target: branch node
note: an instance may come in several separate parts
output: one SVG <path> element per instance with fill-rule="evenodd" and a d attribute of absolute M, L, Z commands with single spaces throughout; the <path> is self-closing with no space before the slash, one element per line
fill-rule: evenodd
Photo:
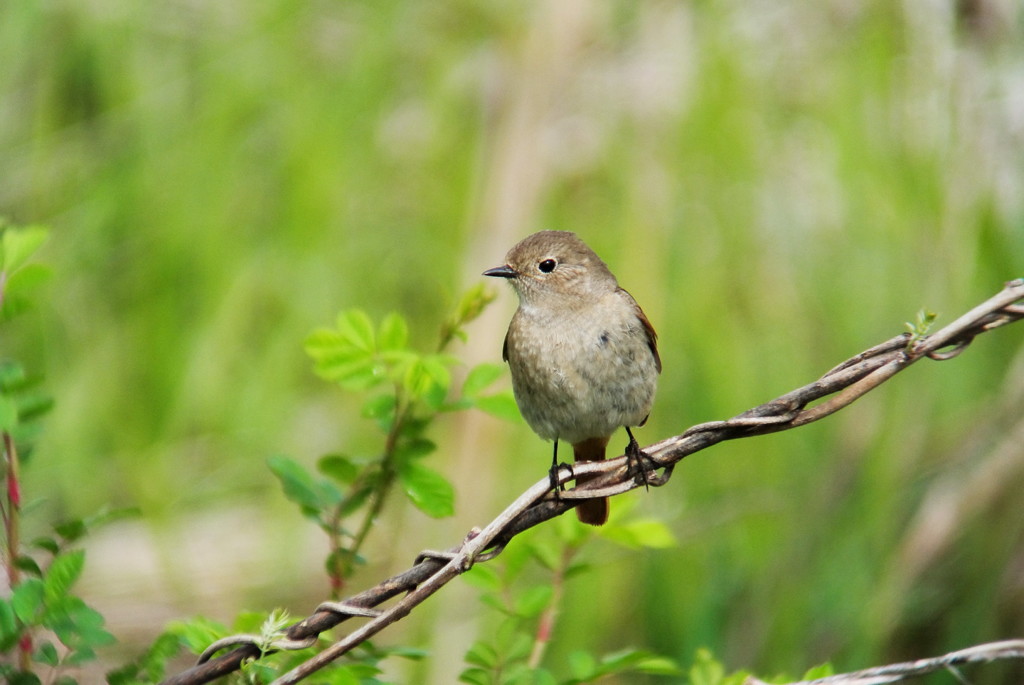
<path fill-rule="evenodd" d="M 218 652 L 229 648 L 246 647 L 254 647 L 264 654 L 277 651 L 299 650 L 314 646 L 317 640 L 315 636 L 300 640 L 292 639 L 266 640 L 262 637 L 249 635 L 237 635 L 226 637 L 216 641 L 207 647 L 197 659 L 197 666 L 209 661 Z"/>

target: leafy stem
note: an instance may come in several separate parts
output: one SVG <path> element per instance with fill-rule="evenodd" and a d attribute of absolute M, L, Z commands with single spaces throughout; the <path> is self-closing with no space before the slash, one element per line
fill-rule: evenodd
<path fill-rule="evenodd" d="M 6 491 L 3 507 L 3 519 L 6 544 L 5 566 L 10 586 L 15 588 L 21 580 L 21 573 L 17 562 L 20 546 L 20 493 L 19 462 L 15 441 L 9 432 L 4 431 L 2 435 L 5 465 Z M 18 661 L 20 670 L 28 672 L 31 668 L 32 640 L 26 632 L 18 642 Z"/>
<path fill-rule="evenodd" d="M 573 545 L 566 545 L 562 548 L 558 566 L 552 569 L 550 584 L 552 592 L 549 602 L 539 615 L 532 648 L 526 665 L 532 670 L 540 667 L 554 631 L 558 614 L 564 594 L 566 577 L 579 548 Z"/>
<path fill-rule="evenodd" d="M 399 401 L 396 407 L 394 420 L 385 440 L 385 446 L 380 465 L 380 477 L 370 497 L 369 505 L 360 527 L 353 540 L 343 575 L 335 580 L 332 586 L 340 589 L 345 577 L 349 577 L 354 569 L 355 562 L 377 518 L 382 510 L 388 494 L 394 484 L 397 474 L 395 463 L 399 437 L 403 428 L 408 406 L 407 402 Z M 397 397 L 402 398 L 401 387 L 396 386 L 395 391 Z"/>
<path fill-rule="evenodd" d="M 407 320 L 392 312 L 376 323 L 362 310 L 354 309 L 340 312 L 333 327 L 317 328 L 304 343 L 318 375 L 350 392 L 367 392 L 361 416 L 374 421 L 383 435 L 382 449 L 372 458 L 330 453 L 319 460 L 317 476 L 294 460 L 274 456 L 268 464 L 281 481 L 287 497 L 299 504 L 304 514 L 315 521 L 328 536 L 330 549 L 326 567 L 332 593 L 336 599 L 362 559 L 360 554 L 392 491 L 397 488 L 421 511 L 431 517 L 450 516 L 454 510 L 454 487 L 441 473 L 426 465 L 427 458 L 436 448 L 426 435 L 439 414 L 475 407 L 504 418 L 517 415 L 510 392 L 483 393 L 504 372 L 498 365 L 480 365 L 469 371 L 459 393 L 453 392 L 452 370 L 460 362 L 444 352 L 453 341 L 465 338 L 464 325 L 478 316 L 494 295 L 480 286 L 469 290 L 441 327 L 437 352 L 422 353 L 410 346 Z M 357 521 L 350 530 L 346 521 Z"/>

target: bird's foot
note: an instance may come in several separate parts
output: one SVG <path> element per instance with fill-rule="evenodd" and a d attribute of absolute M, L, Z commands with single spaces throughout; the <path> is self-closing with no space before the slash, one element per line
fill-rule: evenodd
<path fill-rule="evenodd" d="M 561 463 L 553 463 L 549 471 L 549 476 L 550 486 L 555 496 L 558 501 L 560 492 L 565 490 L 565 484 L 559 482 L 559 471 L 563 468 L 568 469 L 571 478 L 575 478 L 574 470 L 572 465 L 568 463 L 563 462 Z"/>
<path fill-rule="evenodd" d="M 654 471 L 656 466 L 649 454 L 642 450 L 629 428 L 625 428 L 630 439 L 625 451 L 627 459 L 627 472 L 638 486 L 642 484 L 648 490 L 652 477 L 656 478 Z"/>

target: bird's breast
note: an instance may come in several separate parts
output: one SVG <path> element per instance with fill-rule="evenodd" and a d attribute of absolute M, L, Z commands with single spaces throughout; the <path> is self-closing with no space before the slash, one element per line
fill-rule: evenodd
<path fill-rule="evenodd" d="M 606 437 L 620 426 L 640 424 L 649 412 L 653 400 L 657 377 L 654 358 L 641 323 L 632 312 L 610 311 L 606 308 L 592 307 L 558 314 L 527 308 L 518 310 L 509 329 L 507 349 L 515 396 L 524 418 L 539 435 L 551 439 L 560 438 L 573 442 L 594 437 Z"/>

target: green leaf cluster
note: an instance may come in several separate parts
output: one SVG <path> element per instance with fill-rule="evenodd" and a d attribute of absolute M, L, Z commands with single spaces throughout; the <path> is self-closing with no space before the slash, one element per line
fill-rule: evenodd
<path fill-rule="evenodd" d="M 313 358 L 315 371 L 323 378 L 339 384 L 343 389 L 355 391 L 372 389 L 388 382 L 409 401 L 424 401 L 429 407 L 439 408 L 444 399 L 451 381 L 450 367 L 455 361 L 446 355 L 418 353 L 408 347 L 408 327 L 406 321 L 396 313 L 388 314 L 377 327 L 363 310 L 354 309 L 339 313 L 334 328 L 318 328 L 307 339 L 305 345 L 307 353 Z"/>
<path fill-rule="evenodd" d="M 337 315 L 333 326 L 316 329 L 306 338 L 305 347 L 317 374 L 348 392 L 365 393 L 360 416 L 373 422 L 382 435 L 380 452 L 370 455 L 353 455 L 339 451 L 319 458 L 314 472 L 292 458 L 277 455 L 267 463 L 281 484 L 285 495 L 328 535 L 332 546 L 325 564 L 335 594 L 361 560 L 359 552 L 389 492 L 397 488 L 418 510 L 436 519 L 454 514 L 455 488 L 443 474 L 427 464 L 427 457 L 436 451 L 436 444 L 426 436 L 435 419 L 442 413 L 477 408 L 503 418 L 516 417 L 514 401 L 508 391 L 489 392 L 490 387 L 505 373 L 501 366 L 486 364 L 469 369 L 458 393 L 452 386 L 458 360 L 444 351 L 453 340 L 465 338 L 464 326 L 481 313 L 494 295 L 480 286 L 467 292 L 441 326 L 438 349 L 426 353 L 411 346 L 408 321 L 397 313 L 389 313 L 376 323 L 363 309 L 349 309 Z"/>
<path fill-rule="evenodd" d="M 912 344 L 924 337 L 928 335 L 938 315 L 925 308 L 921 308 L 917 313 L 914 322 L 905 322 L 905 327 L 912 337 L 908 344 Z"/>
<path fill-rule="evenodd" d="M 674 538 L 653 521 L 641 520 L 620 522 L 614 519 L 599 531 L 581 524 L 573 517 L 562 517 L 546 529 L 529 531 L 516 540 L 518 544 L 505 549 L 498 564 L 476 565 L 464 576 L 468 582 L 481 590 L 481 602 L 495 610 L 502 617 L 493 637 L 476 641 L 465 655 L 467 666 L 460 675 L 460 681 L 474 685 L 512 685 L 520 683 L 545 683 L 565 685 L 593 682 L 603 677 L 627 673 L 674 676 L 682 674 L 680 667 L 671 659 L 643 649 L 629 648 L 599 657 L 582 650 L 571 653 L 567 661 L 568 673 L 559 673 L 543 665 L 543 652 L 555 626 L 564 585 L 590 568 L 580 557 L 586 543 L 597 535 L 632 547 L 674 545 Z"/>
<path fill-rule="evenodd" d="M 360 551 L 390 491 L 397 488 L 419 510 L 431 517 L 450 516 L 454 510 L 454 489 L 449 480 L 425 462 L 438 447 L 426 434 L 439 414 L 476 408 L 503 418 L 517 417 L 510 392 L 489 390 L 505 372 L 500 365 L 483 364 L 468 371 L 458 393 L 453 387 L 453 372 L 460 362 L 443 351 L 455 339 L 465 340 L 464 326 L 479 315 L 494 296 L 479 286 L 468 291 L 441 327 L 439 347 L 433 352 L 422 352 L 411 346 L 408 321 L 394 312 L 376 322 L 363 310 L 353 309 L 339 313 L 332 327 L 319 328 L 309 335 L 304 344 L 316 374 L 347 392 L 365 393 L 360 414 L 381 432 L 381 448 L 377 454 L 356 456 L 339 451 L 321 456 L 312 469 L 285 455 L 272 456 L 267 463 L 286 497 L 298 506 L 302 514 L 327 534 L 331 549 L 324 563 L 334 597 L 340 596 L 344 583 L 362 561 Z M 232 630 L 203 618 L 173 624 L 143 657 L 118 672 L 116 682 L 125 684 L 161 678 L 169 658 L 183 647 L 199 653 L 210 643 L 233 632 L 259 635 L 265 655 L 244 665 L 238 677 L 244 683 L 266 683 L 313 655 L 322 645 L 294 652 L 274 652 L 271 645 L 288 625 L 284 615 L 243 614 L 236 620 Z M 424 652 L 402 647 L 383 649 L 365 643 L 342 662 L 318 673 L 318 682 L 346 685 L 382 683 L 379 662 L 392 655 L 417 660 Z"/>
<path fill-rule="evenodd" d="M 724 665 L 714 657 L 711 651 L 705 648 L 701 648 L 696 651 L 693 663 L 686 673 L 688 685 L 743 685 L 751 680 L 752 674 L 744 670 L 728 673 Z M 758 677 L 759 682 L 780 683 L 793 682 L 799 680 L 814 680 L 834 675 L 834 670 L 831 664 L 826 663 L 809 669 L 799 678 L 794 678 L 788 675 L 781 674 L 770 678 Z"/>
<path fill-rule="evenodd" d="M 84 567 L 85 555 L 83 550 L 58 551 L 45 571 L 35 561 L 26 557 L 19 559 L 19 567 L 30 574 L 13 587 L 9 598 L 0 600 L 0 651 L 7 652 L 32 644 L 32 661 L 37 664 L 53 668 L 78 665 L 96 658 L 96 648 L 115 643 L 115 638 L 104 628 L 105 622 L 100 614 L 71 592 Z M 29 674 L 9 663 L 0 665 L 0 675 L 9 679 Z M 49 638 L 39 638 L 40 630 L 50 631 L 65 649 L 59 651 Z"/>
<path fill-rule="evenodd" d="M 240 671 L 230 677 L 229 682 L 241 685 L 261 685 L 271 681 L 309 659 L 332 642 L 325 634 L 312 646 L 299 650 L 274 650 L 274 641 L 284 638 L 286 629 L 292 622 L 286 610 L 275 610 L 267 614 L 255 612 L 241 612 L 229 626 L 205 617 L 172 622 L 140 659 L 106 675 L 109 685 L 140 685 L 165 679 L 168 661 L 184 652 L 200 654 L 212 643 L 229 635 L 246 634 L 260 637 L 261 658 L 244 662 Z M 412 660 L 423 659 L 424 651 L 402 647 L 382 648 L 366 641 L 342 659 L 317 672 L 316 682 L 328 685 L 386 685 L 381 664 L 386 659 L 394 657 Z"/>
<path fill-rule="evenodd" d="M 21 546 L 22 508 L 20 470 L 40 429 L 39 419 L 52 408 L 52 399 L 40 390 L 41 377 L 30 374 L 20 362 L 2 358 L 0 368 L 0 452 L 3 462 L 4 497 L 0 503 L 2 512 L 6 573 L 11 585 L 9 596 L 0 600 L 0 652 L 15 656 L 0 663 L 0 676 L 9 682 L 28 683 L 42 682 L 37 672 L 48 668 L 60 682 L 74 682 L 70 677 L 56 675 L 62 668 L 77 666 L 96 658 L 96 649 L 115 642 L 100 614 L 71 592 L 85 565 L 85 552 L 70 548 L 92 528 L 118 514 L 105 514 L 55 525 L 53 535 L 35 538 L 30 545 L 31 553 Z M 35 289 L 49 278 L 49 268 L 29 261 L 48 238 L 48 230 L 40 226 L 16 227 L 0 219 L 0 324 L 30 307 Z M 59 650 L 54 640 L 63 645 Z"/>
<path fill-rule="evenodd" d="M 0 432 L 9 433 L 20 447 L 23 460 L 29 456 L 31 449 L 41 430 L 39 419 L 49 412 L 53 405 L 52 397 L 41 389 L 42 377 L 29 374 L 20 363 L 12 360 L 0 360 Z"/>

